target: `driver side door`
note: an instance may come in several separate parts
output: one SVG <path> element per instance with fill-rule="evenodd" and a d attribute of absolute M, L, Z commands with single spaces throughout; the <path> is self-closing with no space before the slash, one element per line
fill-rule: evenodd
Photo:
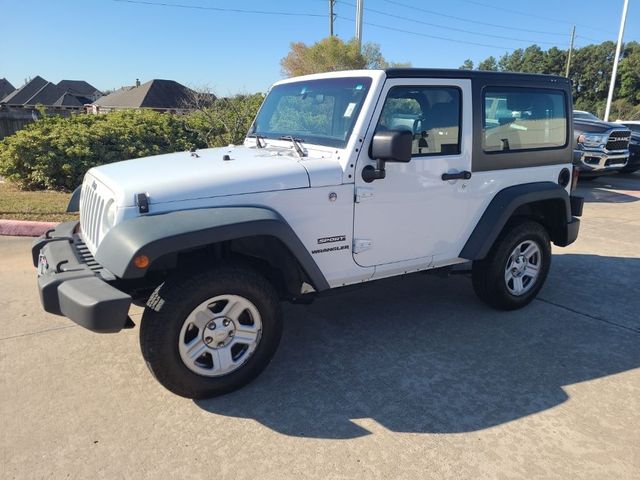
<path fill-rule="evenodd" d="M 386 83 L 363 144 L 369 146 L 376 131 L 409 129 L 413 134 L 412 157 L 409 163 L 386 163 L 386 178 L 367 182 L 361 177 L 364 166 L 376 164 L 368 148 L 363 148 L 358 159 L 355 179 L 356 197 L 354 212 L 354 241 L 353 256 L 356 263 L 364 267 L 408 263 L 427 268 L 433 263 L 457 258 L 461 248 L 461 234 L 468 220 L 469 212 L 466 192 L 469 179 L 443 180 L 442 174 L 471 172 L 472 123 L 471 94 L 471 81 L 464 79 L 394 79 Z"/>

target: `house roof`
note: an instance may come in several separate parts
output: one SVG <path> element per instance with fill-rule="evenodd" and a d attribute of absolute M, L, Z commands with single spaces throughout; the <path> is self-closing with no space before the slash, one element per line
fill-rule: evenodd
<path fill-rule="evenodd" d="M 51 104 L 53 106 L 69 106 L 80 107 L 87 103 L 91 103 L 90 100 L 85 98 L 74 95 L 66 91 L 61 97 Z"/>
<path fill-rule="evenodd" d="M 49 83 L 40 76 L 36 76 L 24 85 L 3 98 L 1 102 L 10 105 L 23 105 L 39 91 Z"/>
<path fill-rule="evenodd" d="M 14 91 L 15 91 L 15 87 L 5 78 L 0 78 L 0 100 L 1 100 L 8 95 Z"/>
<path fill-rule="evenodd" d="M 47 106 L 66 106 L 81 107 L 85 104 L 91 103 L 90 96 L 99 91 L 85 81 L 64 80 L 56 84 L 47 81 L 40 76 L 36 76 L 24 85 L 3 98 L 0 102 L 8 105 L 21 106 L 41 104 Z M 0 87 L 3 85 L 0 80 Z"/>
<path fill-rule="evenodd" d="M 22 104 L 29 105 L 35 105 L 39 104 L 46 105 L 52 105 L 61 97 L 65 95 L 65 91 L 54 84 L 50 82 L 48 82 L 31 97 Z"/>
<path fill-rule="evenodd" d="M 92 104 L 105 107 L 134 108 L 161 108 L 165 109 L 174 108 L 183 108 L 191 97 L 193 91 L 181 84 L 172 80 L 154 79 L 139 86 L 126 89 L 121 89 L 100 98 Z"/>
<path fill-rule="evenodd" d="M 56 85 L 66 91 L 70 91 L 72 93 L 86 96 L 90 96 L 97 92 L 102 93 L 96 88 L 87 82 L 83 80 L 62 80 Z"/>

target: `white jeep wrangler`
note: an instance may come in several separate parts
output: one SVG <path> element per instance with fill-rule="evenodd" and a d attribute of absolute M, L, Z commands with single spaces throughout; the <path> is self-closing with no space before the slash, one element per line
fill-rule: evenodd
<path fill-rule="evenodd" d="M 572 196 L 572 100 L 569 80 L 554 76 L 494 73 L 459 70 L 392 69 L 384 71 L 348 71 L 281 80 L 272 87 L 242 145 L 155 156 L 91 168 L 69 205 L 79 207 L 81 221 L 63 223 L 34 242 L 33 256 L 43 308 L 97 332 L 114 332 L 135 326 L 127 314 L 132 302 L 145 306 L 140 332 L 141 352 L 157 380 L 174 393 L 191 398 L 209 397 L 238 389 L 259 374 L 274 355 L 282 333 L 280 301 L 305 301 L 330 289 L 413 272 L 470 263 L 474 289 L 481 299 L 498 310 L 522 308 L 538 294 L 550 269 L 551 245 L 566 246 L 577 238 L 583 199 Z"/>

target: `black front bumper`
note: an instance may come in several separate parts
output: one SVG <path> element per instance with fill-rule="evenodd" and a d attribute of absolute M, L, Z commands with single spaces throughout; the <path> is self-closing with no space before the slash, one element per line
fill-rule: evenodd
<path fill-rule="evenodd" d="M 95 262 L 79 235 L 76 233 L 78 221 L 61 223 L 53 230 L 35 240 L 32 249 L 33 265 L 39 269 L 38 288 L 42 305 L 47 312 L 68 317 L 76 323 L 90 330 L 103 333 L 120 331 L 130 323 L 128 313 L 132 297 L 109 284 L 115 277 Z M 41 263 L 48 265 L 48 268 L 41 267 Z"/>

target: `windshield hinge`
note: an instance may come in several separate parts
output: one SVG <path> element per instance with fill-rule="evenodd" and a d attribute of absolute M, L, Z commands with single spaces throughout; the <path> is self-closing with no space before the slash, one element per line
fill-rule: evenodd
<path fill-rule="evenodd" d="M 373 197 L 373 189 L 371 188 L 361 187 L 357 187 L 356 190 L 355 198 L 355 202 L 358 203 L 362 202 L 363 200 L 370 199 Z"/>
<path fill-rule="evenodd" d="M 354 254 L 357 254 L 370 249 L 373 247 L 373 242 L 369 239 L 354 239 L 353 243 L 353 247 L 352 250 Z"/>

